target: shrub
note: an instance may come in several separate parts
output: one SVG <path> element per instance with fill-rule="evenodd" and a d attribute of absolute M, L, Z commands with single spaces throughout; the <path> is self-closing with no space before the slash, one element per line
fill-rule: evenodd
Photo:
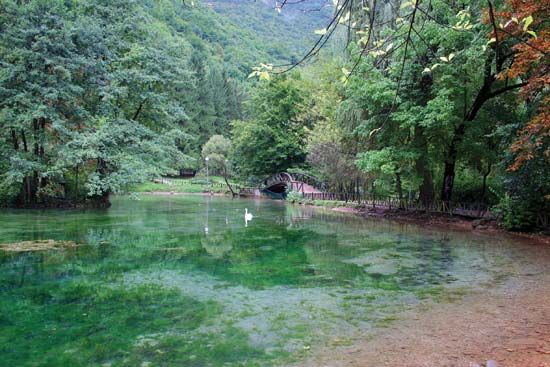
<path fill-rule="evenodd" d="M 286 196 L 286 200 L 290 202 L 299 202 L 304 200 L 302 193 L 295 191 L 289 191 Z"/>
<path fill-rule="evenodd" d="M 533 229 L 536 223 L 536 211 L 531 208 L 529 204 L 523 200 L 516 198 L 514 198 L 506 194 L 501 200 L 499 204 L 495 207 L 495 211 L 501 216 L 501 222 L 503 227 L 508 230 L 519 231 Z"/>

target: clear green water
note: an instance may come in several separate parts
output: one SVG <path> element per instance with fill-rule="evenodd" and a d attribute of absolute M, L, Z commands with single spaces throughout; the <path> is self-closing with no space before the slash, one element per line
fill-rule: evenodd
<path fill-rule="evenodd" d="M 509 240 L 408 226 L 269 201 L 237 200 L 196 196 L 145 196 L 139 201 L 115 197 L 113 208 L 106 210 L 84 211 L 0 211 L 0 243 L 45 239 L 72 240 L 85 245 L 75 249 L 17 254 L 0 253 L 0 366 L 261 366 L 284 363 L 305 357 L 319 349 L 347 343 L 393 321 L 400 311 L 416 308 L 426 302 L 448 302 L 468 291 L 502 284 L 510 274 L 528 269 L 536 255 L 528 247 Z M 245 225 L 244 208 L 253 213 L 254 219 Z"/>

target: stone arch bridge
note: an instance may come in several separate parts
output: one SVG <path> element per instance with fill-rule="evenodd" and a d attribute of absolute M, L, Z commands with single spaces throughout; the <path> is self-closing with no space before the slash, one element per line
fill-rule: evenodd
<path fill-rule="evenodd" d="M 258 189 L 263 192 L 284 195 L 292 190 L 304 194 L 321 193 L 326 191 L 326 184 L 314 177 L 303 173 L 297 173 L 281 172 L 272 175 L 262 180 L 258 186 Z"/>

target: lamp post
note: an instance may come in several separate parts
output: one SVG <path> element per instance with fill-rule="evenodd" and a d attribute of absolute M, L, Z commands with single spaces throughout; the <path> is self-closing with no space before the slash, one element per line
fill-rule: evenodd
<path fill-rule="evenodd" d="M 208 155 L 205 159 L 206 163 L 206 167 L 207 181 L 207 185 L 210 189 L 209 173 L 209 169 L 208 162 L 209 164 L 209 159 Z"/>

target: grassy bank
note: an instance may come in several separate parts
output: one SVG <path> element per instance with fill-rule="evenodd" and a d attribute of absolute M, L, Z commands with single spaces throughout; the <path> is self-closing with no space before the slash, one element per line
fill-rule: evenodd
<path fill-rule="evenodd" d="M 287 198 L 288 201 L 296 204 L 305 205 L 309 205 L 328 208 L 346 208 L 359 209 L 364 208 L 364 205 L 358 204 L 354 202 L 349 202 L 334 200 L 312 200 L 301 197 L 299 198 Z"/>
<path fill-rule="evenodd" d="M 220 193 L 228 193 L 229 190 L 222 176 L 211 176 L 208 181 L 205 177 L 198 177 L 186 179 L 176 178 L 163 179 L 162 181 L 148 182 L 134 186 L 130 191 L 139 193 L 158 192 L 190 193 L 203 193 L 207 192 Z"/>

